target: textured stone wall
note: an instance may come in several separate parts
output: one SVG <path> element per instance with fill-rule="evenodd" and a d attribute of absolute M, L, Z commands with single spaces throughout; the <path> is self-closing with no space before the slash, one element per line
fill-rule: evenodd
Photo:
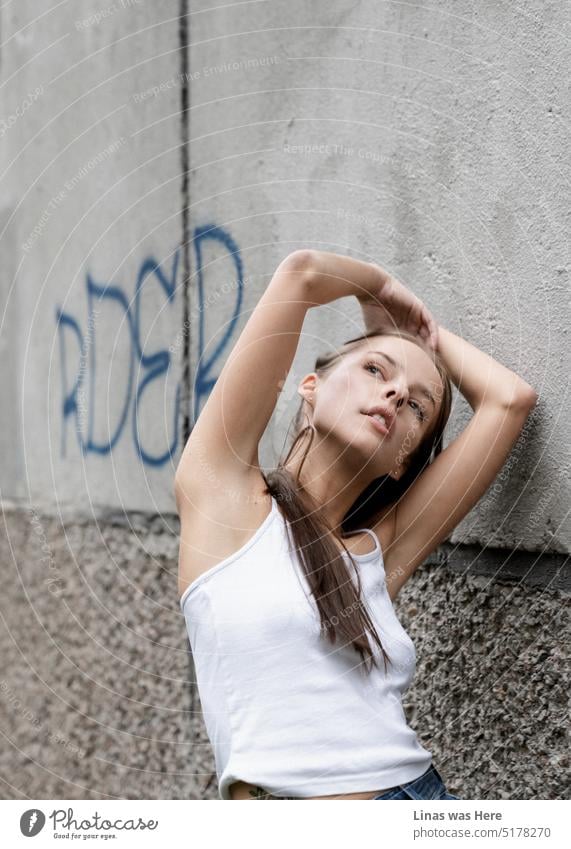
<path fill-rule="evenodd" d="M 0 750 L 0 795 L 4 798 L 162 798 L 218 799 L 214 766 L 195 688 L 188 685 L 194 674 L 183 621 L 176 608 L 176 519 L 169 517 L 152 527 L 141 517 L 132 519 L 131 528 L 119 524 L 65 523 L 19 512 L 6 513 L 6 535 L 0 538 L 0 556 L 5 567 L 0 634 L 3 661 L 0 679 L 0 713 L 4 742 Z M 555 799 L 568 797 L 569 756 L 565 738 L 568 709 L 568 596 L 559 592 L 457 571 L 435 560 L 422 566 L 397 597 L 396 613 L 416 644 L 418 672 L 403 705 L 410 721 L 453 794 L 472 799 Z M 11 548 L 19 553 L 15 566 Z"/>

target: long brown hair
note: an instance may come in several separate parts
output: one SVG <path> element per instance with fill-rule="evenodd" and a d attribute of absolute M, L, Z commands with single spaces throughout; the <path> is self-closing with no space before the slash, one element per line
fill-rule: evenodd
<path fill-rule="evenodd" d="M 293 420 L 293 440 L 285 457 L 279 460 L 276 469 L 263 473 L 268 493 L 275 498 L 285 518 L 320 616 L 320 635 L 325 634 L 333 645 L 339 637 L 358 652 L 367 672 L 377 663 L 366 630 L 381 650 L 385 665 L 390 661 L 361 598 L 360 572 L 341 538 L 341 543 L 357 576 L 357 588 L 352 582 L 349 568 L 333 537 L 332 529 L 315 501 L 299 481 L 299 475 L 312 443 L 315 432 L 311 422 L 304 426 L 304 398 Z M 317 356 L 313 370 L 320 376 L 335 366 L 341 358 L 356 348 L 362 340 L 380 336 L 397 336 L 415 343 L 431 356 L 441 378 L 444 389 L 438 414 L 431 429 L 407 460 L 406 469 L 397 482 L 388 474 L 374 479 L 358 497 L 341 522 L 342 534 L 374 524 L 383 509 L 399 499 L 423 470 L 442 450 L 443 433 L 450 413 L 452 398 L 452 386 L 446 369 L 438 354 L 425 346 L 418 337 L 398 328 L 370 332 L 346 341 L 340 349 Z M 285 466 L 297 445 L 308 431 L 310 439 L 295 478 Z"/>

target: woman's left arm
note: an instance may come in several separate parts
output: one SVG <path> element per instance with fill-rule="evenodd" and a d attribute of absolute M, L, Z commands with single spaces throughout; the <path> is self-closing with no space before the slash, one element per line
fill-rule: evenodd
<path fill-rule="evenodd" d="M 460 435 L 445 448 L 404 493 L 396 505 L 393 537 L 385 553 L 385 572 L 392 599 L 414 571 L 472 509 L 489 487 L 504 464 L 520 434 L 526 420 L 537 401 L 538 395 L 526 381 L 468 342 L 445 328 L 438 326 L 436 348 L 446 367 L 452 380 L 475 412 Z"/>
<path fill-rule="evenodd" d="M 515 408 L 528 410 L 534 406 L 538 397 L 536 392 L 525 380 L 467 341 L 439 325 L 436 350 L 442 359 L 451 379 L 470 405 L 474 411 L 482 404 L 492 404 L 506 409 Z"/>

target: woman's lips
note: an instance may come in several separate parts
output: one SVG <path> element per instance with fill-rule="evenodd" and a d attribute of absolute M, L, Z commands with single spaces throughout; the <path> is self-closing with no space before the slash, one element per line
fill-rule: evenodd
<path fill-rule="evenodd" d="M 379 420 L 370 415 L 366 415 L 371 421 L 377 431 L 387 436 L 389 432 L 385 425 Z"/>

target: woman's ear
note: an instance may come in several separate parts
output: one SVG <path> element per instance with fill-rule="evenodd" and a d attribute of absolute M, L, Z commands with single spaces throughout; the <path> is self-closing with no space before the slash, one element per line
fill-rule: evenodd
<path fill-rule="evenodd" d="M 315 398 L 315 393 L 317 381 L 317 374 L 313 372 L 304 376 L 298 385 L 297 393 L 313 407 Z"/>

